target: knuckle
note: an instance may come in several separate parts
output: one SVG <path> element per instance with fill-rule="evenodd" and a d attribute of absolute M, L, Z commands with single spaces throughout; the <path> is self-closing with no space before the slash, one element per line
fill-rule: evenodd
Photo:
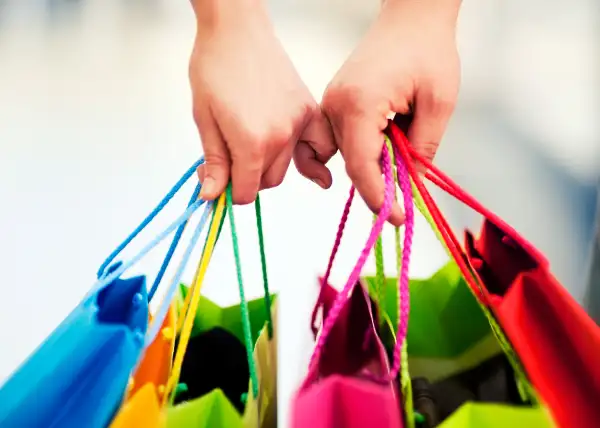
<path fill-rule="evenodd" d="M 439 147 L 439 143 L 437 142 L 425 142 L 421 144 L 420 144 L 418 148 L 419 154 L 420 154 L 425 158 L 431 162 L 434 158 L 436 154 Z"/>
<path fill-rule="evenodd" d="M 350 158 L 346 160 L 345 168 L 348 176 L 352 182 L 355 182 L 360 179 L 362 170 L 362 165 L 358 162 L 355 161 L 351 158 Z"/>
<path fill-rule="evenodd" d="M 261 164 L 264 157 L 265 150 L 266 148 L 264 143 L 260 140 L 251 138 L 248 140 L 248 144 L 245 155 L 240 159 L 247 163 L 251 166 Z"/>
<path fill-rule="evenodd" d="M 256 194 L 251 192 L 235 192 L 235 187 L 232 192 L 232 196 L 233 202 L 237 205 L 246 205 L 250 204 L 254 202 L 256 198 Z"/>
<path fill-rule="evenodd" d="M 266 139 L 266 143 L 270 146 L 278 149 L 284 147 L 288 144 L 294 133 L 294 128 L 293 123 L 290 123 L 271 128 L 267 135 Z"/>
<path fill-rule="evenodd" d="M 268 150 L 281 148 L 287 145 L 293 134 L 293 127 L 291 123 L 286 125 L 281 125 L 266 127 L 261 130 L 250 131 L 248 134 L 248 143 L 255 155 L 262 157 L 266 152 Z"/>
<path fill-rule="evenodd" d="M 456 103 L 456 98 L 453 94 L 441 92 L 433 91 L 429 91 L 427 96 L 427 103 L 430 107 L 433 113 L 448 115 L 452 113 L 455 107 Z"/>
<path fill-rule="evenodd" d="M 308 101 L 301 103 L 295 116 L 294 117 L 294 123 L 306 123 L 312 119 L 319 110 L 319 107 L 317 103 L 313 101 Z"/>
<path fill-rule="evenodd" d="M 347 110 L 360 105 L 363 97 L 363 92 L 359 86 L 351 84 L 346 84 L 334 83 L 328 86 L 324 94 L 321 106 L 322 111 L 331 119 L 336 117 L 340 114 L 342 109 Z"/>
<path fill-rule="evenodd" d="M 209 168 L 213 166 L 223 166 L 228 164 L 228 158 L 224 154 L 217 152 L 206 151 L 204 155 L 206 168 Z"/>
<path fill-rule="evenodd" d="M 262 182 L 263 188 L 268 189 L 274 188 L 277 187 L 282 184 L 284 180 L 284 176 L 280 174 L 269 174 L 263 178 Z"/>

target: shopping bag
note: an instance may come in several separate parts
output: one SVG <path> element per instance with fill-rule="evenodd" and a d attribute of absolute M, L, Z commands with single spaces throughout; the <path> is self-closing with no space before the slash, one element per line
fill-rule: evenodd
<path fill-rule="evenodd" d="M 99 271 L 98 280 L 82 301 L 14 373 L 0 389 L 0 426 L 15 427 L 104 427 L 108 425 L 123 398 L 130 375 L 145 345 L 145 336 L 148 326 L 148 303 L 151 297 L 146 289 L 146 278 L 142 276 L 123 279 L 121 275 L 163 239 L 175 230 L 184 226 L 190 216 L 204 203 L 200 200 L 192 200 L 185 213 L 128 263 L 111 263 L 121 250 L 151 221 L 171 198 L 195 172 L 200 160 L 189 169 L 153 212 L 105 262 Z"/>
<path fill-rule="evenodd" d="M 270 333 L 268 324 L 264 327 L 259 335 L 254 348 L 254 358 L 256 362 L 259 387 L 258 395 L 257 399 L 253 396 L 250 384 L 248 389 L 246 406 L 247 410 L 244 414 L 244 426 L 248 428 L 250 427 L 263 428 L 276 428 L 278 420 L 277 415 L 277 311 L 278 303 L 274 298 L 271 308 L 272 331 Z"/>
<path fill-rule="evenodd" d="M 416 426 L 415 414 L 420 416 L 426 426 L 461 427 L 478 427 L 484 423 L 493 426 L 499 421 L 506 423 L 521 423 L 525 420 L 537 427 L 548 428 L 554 426 L 545 408 L 538 405 L 536 396 L 522 372 L 514 370 L 509 359 L 505 356 L 483 309 L 472 294 L 456 263 L 450 262 L 427 280 L 411 280 L 408 288 L 402 292 L 404 298 L 409 299 L 411 319 L 406 336 L 406 358 L 401 380 L 407 426 Z M 375 252 L 376 276 L 366 278 L 370 292 L 381 305 L 380 315 L 387 321 L 380 324 L 383 336 L 389 338 L 387 343 L 390 348 L 396 347 L 395 328 L 398 322 L 398 279 L 386 278 L 384 272 L 383 253 L 381 249 Z M 414 202 L 439 237 L 439 231 L 417 194 Z M 396 233 L 396 248 L 399 253 L 402 246 Z M 407 173 L 400 163 L 397 176 Z M 377 245 L 382 246 L 381 238 Z"/>
<path fill-rule="evenodd" d="M 270 340 L 266 324 L 264 298 L 248 301 L 249 308 L 253 308 L 257 313 L 251 315 L 251 319 L 262 321 L 263 328 L 259 335 L 254 348 L 254 359 L 256 363 L 259 387 L 258 398 L 254 398 L 251 386 L 248 385 L 248 365 L 245 361 L 246 356 L 231 352 L 231 343 L 229 338 L 214 334 L 215 331 L 230 333 L 230 324 L 216 324 L 213 318 L 207 326 L 195 325 L 194 331 L 196 335 L 189 342 L 185 359 L 191 358 L 190 372 L 181 371 L 180 382 L 186 383 L 186 391 L 177 397 L 178 404 L 168 409 L 167 427 L 193 426 L 198 427 L 240 427 L 273 428 L 277 426 L 276 375 L 276 310 L 277 304 L 274 298 L 272 307 L 273 332 Z M 213 346 L 208 347 L 200 346 L 195 352 L 189 353 L 192 340 L 205 334 L 212 335 L 216 339 L 211 343 L 199 343 Z M 230 313 L 237 307 L 237 317 L 240 317 L 240 305 L 223 308 Z M 237 345 L 245 352 L 241 337 L 230 335 L 237 341 Z M 238 376 L 233 376 L 231 372 L 224 372 L 224 367 L 232 367 Z M 200 381 L 201 385 L 194 387 L 193 381 L 185 381 L 195 377 Z M 245 364 L 245 376 L 239 373 L 239 366 Z M 228 344 L 220 353 L 219 340 Z M 208 392 L 198 396 L 198 389 L 208 389 Z M 213 354 L 208 361 L 202 354 Z M 195 316 L 195 324 L 201 318 Z M 227 363 L 236 357 L 237 361 Z M 242 400 L 242 395 L 246 396 L 247 400 Z M 215 304 L 207 300 L 211 306 Z M 232 382 L 237 384 L 232 388 Z"/>
<path fill-rule="evenodd" d="M 252 323 L 251 336 L 256 338 L 254 348 L 254 358 L 256 362 L 259 390 L 256 400 L 248 386 L 249 371 L 244 343 L 244 333 L 240 322 L 242 310 L 239 304 L 222 308 L 202 296 L 194 321 L 194 327 L 184 360 L 180 381 L 186 384 L 186 391 L 178 396 L 176 402 L 189 401 L 190 397 L 198 399 L 184 405 L 186 411 L 180 410 L 177 405 L 173 410 L 177 415 L 188 415 L 205 413 L 205 407 L 209 401 L 199 399 L 214 393 L 219 395 L 215 402 L 222 403 L 224 396 L 230 404 L 222 408 L 228 411 L 234 409 L 240 422 L 244 427 L 275 427 L 277 419 L 276 392 L 276 305 L 276 296 L 272 294 L 270 303 L 273 331 L 270 339 L 267 323 L 265 298 L 255 299 L 247 302 L 249 317 Z M 188 292 L 187 287 L 183 287 L 182 291 L 185 296 Z M 259 333 L 254 325 L 263 326 Z M 208 308 L 204 316 L 201 315 L 203 308 Z M 261 418 L 257 426 L 257 418 Z M 229 420 L 236 419 L 231 416 Z"/>
<path fill-rule="evenodd" d="M 600 410 L 588 397 L 600 397 L 600 368 L 597 363 L 597 357 L 600 350 L 600 330 L 596 324 L 559 283 L 545 266 L 538 263 L 525 249 L 514 242 L 506 239 L 507 235 L 501 232 L 497 226 L 489 221 L 485 221 L 480 238 L 476 239 L 467 231 L 466 247 L 470 263 L 478 273 L 489 296 L 490 305 L 525 367 L 532 382 L 552 411 L 560 426 L 579 426 L 595 421 L 600 422 Z"/>
<path fill-rule="evenodd" d="M 144 277 L 135 277 L 127 280 L 116 279 L 100 291 L 87 298 L 70 314 L 52 334 L 11 377 L 0 391 L 0 426 L 28 427 L 75 426 L 75 421 L 90 421 L 90 426 L 103 426 L 112 416 L 127 384 L 129 372 L 135 363 L 141 350 L 148 320 L 146 286 Z"/>
<path fill-rule="evenodd" d="M 403 427 L 403 422 L 400 407 L 400 400 L 392 368 L 388 363 L 384 348 L 376 331 L 377 320 L 364 284 L 358 281 L 358 276 L 390 211 L 393 198 L 393 182 L 388 151 L 384 148 L 382 162 L 386 184 L 386 196 L 384 205 L 370 234 L 366 245 L 343 290 L 338 294 L 328 283 L 328 279 L 354 193 L 353 189 L 345 209 L 327 271 L 321 282 L 321 291 L 314 313 L 322 310 L 323 325 L 318 334 L 315 348 L 307 375 L 293 402 L 292 423 L 293 428 L 360 427 Z"/>
<path fill-rule="evenodd" d="M 174 384 L 181 383 L 186 385 L 185 391 L 176 398 L 183 401 L 167 408 L 166 426 L 188 426 L 180 424 L 192 423 L 194 427 L 208 426 L 212 428 L 236 426 L 269 428 L 276 426 L 275 365 L 273 359 L 276 355 L 273 351 L 274 330 L 271 309 L 272 297 L 268 290 L 268 286 L 259 197 L 255 203 L 257 218 L 265 294 L 264 298 L 249 302 L 245 298 L 237 236 L 231 198 L 231 185 L 226 190 L 227 209 L 232 236 L 240 296 L 240 304 L 229 308 L 219 308 L 199 294 L 199 279 L 195 280 L 189 290 L 181 289 L 183 302 L 181 306 L 183 315 L 175 358 L 170 380 L 167 385 L 167 391 L 171 391 Z M 268 358 L 263 358 L 265 346 L 269 351 Z M 255 340 L 259 351 L 253 354 Z M 247 373 L 243 370 L 246 359 Z"/>
<path fill-rule="evenodd" d="M 595 402 L 600 395 L 600 367 L 594 363 L 600 349 L 600 329 L 585 313 L 551 274 L 548 263 L 538 251 L 502 220 L 481 206 L 434 166 L 414 151 L 400 130 L 394 123 L 390 123 L 388 131 L 417 188 L 441 233 L 442 237 L 470 288 L 484 309 L 490 310 L 492 327 L 495 321 L 506 335 L 507 341 L 518 357 L 531 384 L 550 411 L 556 424 L 561 427 L 592 426 L 600 421 L 600 409 Z M 486 217 L 480 238 L 476 239 L 467 232 L 464 252 L 424 185 L 419 179 L 413 165 L 413 159 L 429 168 L 426 178 Z"/>
<path fill-rule="evenodd" d="M 165 416 L 162 410 L 157 391 L 157 386 L 152 382 L 147 382 L 142 387 L 137 389 L 124 404 L 112 422 L 109 428 L 132 428 L 138 426 L 146 428 L 163 428 L 165 425 Z"/>
<path fill-rule="evenodd" d="M 486 404 L 470 402 L 463 405 L 460 409 L 438 426 L 441 428 L 475 428 L 479 427 L 492 428 L 520 427 L 537 428 L 548 428 L 553 426 L 550 422 L 546 413 L 537 408 L 506 406 L 486 403 Z"/>
<path fill-rule="evenodd" d="M 130 382 L 127 397 L 130 398 L 138 391 L 149 383 L 157 387 L 166 385 L 171 368 L 175 342 L 175 332 L 177 311 L 174 303 L 171 302 L 167 315 L 164 320 L 159 333 L 151 344 L 145 350 L 143 358 Z"/>
<path fill-rule="evenodd" d="M 483 312 L 468 287 L 455 263 L 450 262 L 428 279 L 410 279 L 410 321 L 408 325 L 407 338 L 408 363 L 412 377 L 426 376 L 432 382 L 472 368 L 501 353 L 502 351 Z M 390 322 L 390 332 L 396 332 L 398 323 L 397 298 L 397 278 L 387 278 L 384 283 L 383 298 L 378 301 L 381 309 L 381 315 Z M 375 298 L 378 278 L 374 275 L 363 278 L 368 285 L 370 294 Z M 395 337 L 391 337 L 391 341 L 385 344 L 390 348 L 395 342 Z"/>
<path fill-rule="evenodd" d="M 545 408 L 535 404 L 521 394 L 520 388 L 527 379 L 521 379 L 511 366 L 481 309 L 464 281 L 456 264 L 451 261 L 428 280 L 412 280 L 410 286 L 410 319 L 407 336 L 408 372 L 413 381 L 411 404 L 416 411 L 424 413 L 429 426 L 458 427 L 463 428 L 485 426 L 491 421 L 501 420 L 505 422 L 522 423 L 521 417 L 536 421 L 534 427 L 549 428 L 554 426 Z M 388 312 L 393 305 L 385 303 L 396 299 L 386 299 L 390 295 L 395 295 L 387 290 L 397 288 L 397 278 L 386 278 L 383 295 L 387 297 L 381 301 L 382 315 L 391 319 L 394 312 Z M 366 277 L 371 293 L 374 294 L 375 277 Z M 467 405 L 469 410 L 462 410 Z"/>
<path fill-rule="evenodd" d="M 239 304 L 232 305 L 225 307 L 220 306 L 204 296 L 200 296 L 198 310 L 195 315 L 192 333 L 192 337 L 205 333 L 215 328 L 219 327 L 225 330 L 233 336 L 238 339 L 241 344 L 244 340 L 244 334 L 241 314 L 242 310 Z M 251 332 L 252 343 L 256 342 L 260 333 L 265 326 L 267 320 L 265 315 L 266 307 L 265 297 L 247 301 L 248 308 L 248 312 L 251 325 Z M 180 292 L 184 300 L 188 296 L 189 288 L 184 284 L 180 284 Z M 273 303 L 276 299 L 275 295 L 271 295 L 269 305 Z"/>
<path fill-rule="evenodd" d="M 130 384 L 135 386 L 137 380 L 138 389 L 130 388 L 130 392 L 111 424 L 111 428 L 118 427 L 127 427 L 148 426 L 162 428 L 166 425 L 165 403 L 181 390 L 180 385 L 174 386 L 172 370 L 177 369 L 178 360 L 175 354 L 176 360 L 171 365 L 173 334 L 169 331 L 165 331 L 165 327 L 174 333 L 179 331 L 174 314 L 174 308 L 177 308 L 177 292 L 183 271 L 197 242 L 209 214 L 212 213 L 211 227 L 207 235 L 207 240 L 201 256 L 194 283 L 201 284 L 215 245 L 217 232 L 218 224 L 224 213 L 224 199 L 221 195 L 214 210 L 206 209 L 183 256 L 182 260 L 158 309 L 154 318 L 162 321 L 162 325 L 155 321 L 146 338 L 147 345 L 146 352 L 139 365 Z M 170 367 L 167 380 L 164 377 L 165 366 Z M 168 251 L 167 258 L 172 256 L 172 252 Z M 210 202 L 208 208 L 213 208 Z"/>

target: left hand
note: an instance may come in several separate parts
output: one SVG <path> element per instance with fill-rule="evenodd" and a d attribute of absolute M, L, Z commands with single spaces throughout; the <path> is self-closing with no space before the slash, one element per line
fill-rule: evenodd
<path fill-rule="evenodd" d="M 430 160 L 434 157 L 454 108 L 458 92 L 460 79 L 460 64 L 455 39 L 457 17 L 460 0 L 449 0 L 442 2 L 435 0 L 387 0 L 383 5 L 380 15 L 363 40 L 339 71 L 325 91 L 321 107 L 332 126 L 336 143 L 344 158 L 348 175 L 370 209 L 377 212 L 382 205 L 384 196 L 384 183 L 381 172 L 380 159 L 384 139 L 383 134 L 390 113 L 413 114 L 414 118 L 408 132 L 408 138 L 420 154 Z M 401 225 L 405 219 L 402 211 L 396 202 L 389 220 L 393 225 Z M 420 172 L 425 172 L 419 164 Z"/>

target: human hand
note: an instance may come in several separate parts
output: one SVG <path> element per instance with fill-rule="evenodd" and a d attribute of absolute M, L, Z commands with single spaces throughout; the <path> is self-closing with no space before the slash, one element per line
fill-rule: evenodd
<path fill-rule="evenodd" d="M 413 119 L 408 131 L 408 138 L 419 153 L 431 161 L 434 157 L 455 105 L 460 81 L 460 64 L 455 41 L 455 29 L 460 0 L 441 2 L 434 0 L 387 0 L 382 7 L 381 13 L 360 44 L 339 71 L 326 90 L 321 106 L 331 124 L 336 142 L 344 158 L 348 175 L 370 209 L 377 212 L 382 205 L 384 196 L 384 183 L 381 172 L 380 159 L 384 139 L 383 134 L 390 113 L 413 114 Z M 396 202 L 389 220 L 395 226 L 404 222 L 404 214 Z M 421 173 L 425 172 L 422 165 L 417 165 Z"/>
<path fill-rule="evenodd" d="M 193 98 L 194 116 L 204 148 L 205 164 L 198 169 L 199 178 L 203 182 L 201 197 L 209 201 L 220 196 L 231 178 L 233 202 L 237 204 L 245 204 L 254 201 L 259 190 L 277 186 L 283 181 L 294 152 L 298 169 L 322 187 L 329 188 L 332 180 L 329 170 L 323 165 L 336 151 L 329 124 L 277 39 L 264 7 L 256 0 L 230 0 L 225 2 L 213 0 L 195 0 L 193 3 L 198 21 L 197 32 L 189 70 Z"/>

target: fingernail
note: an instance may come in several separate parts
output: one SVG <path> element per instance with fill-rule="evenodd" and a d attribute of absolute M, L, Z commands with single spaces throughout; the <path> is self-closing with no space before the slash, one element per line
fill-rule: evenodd
<path fill-rule="evenodd" d="M 209 196 L 213 194 L 215 185 L 214 179 L 210 177 L 205 177 L 204 181 L 201 188 L 200 197 L 204 199 L 207 195 Z"/>
<path fill-rule="evenodd" d="M 392 214 L 390 217 L 390 221 L 394 226 L 398 227 L 402 226 L 405 222 L 405 214 L 403 210 L 398 205 L 394 205 L 393 209 L 392 210 Z"/>
<path fill-rule="evenodd" d="M 324 189 L 326 188 L 326 186 L 324 182 L 320 179 L 319 178 L 315 178 L 310 180 L 312 181 L 319 186 Z"/>

